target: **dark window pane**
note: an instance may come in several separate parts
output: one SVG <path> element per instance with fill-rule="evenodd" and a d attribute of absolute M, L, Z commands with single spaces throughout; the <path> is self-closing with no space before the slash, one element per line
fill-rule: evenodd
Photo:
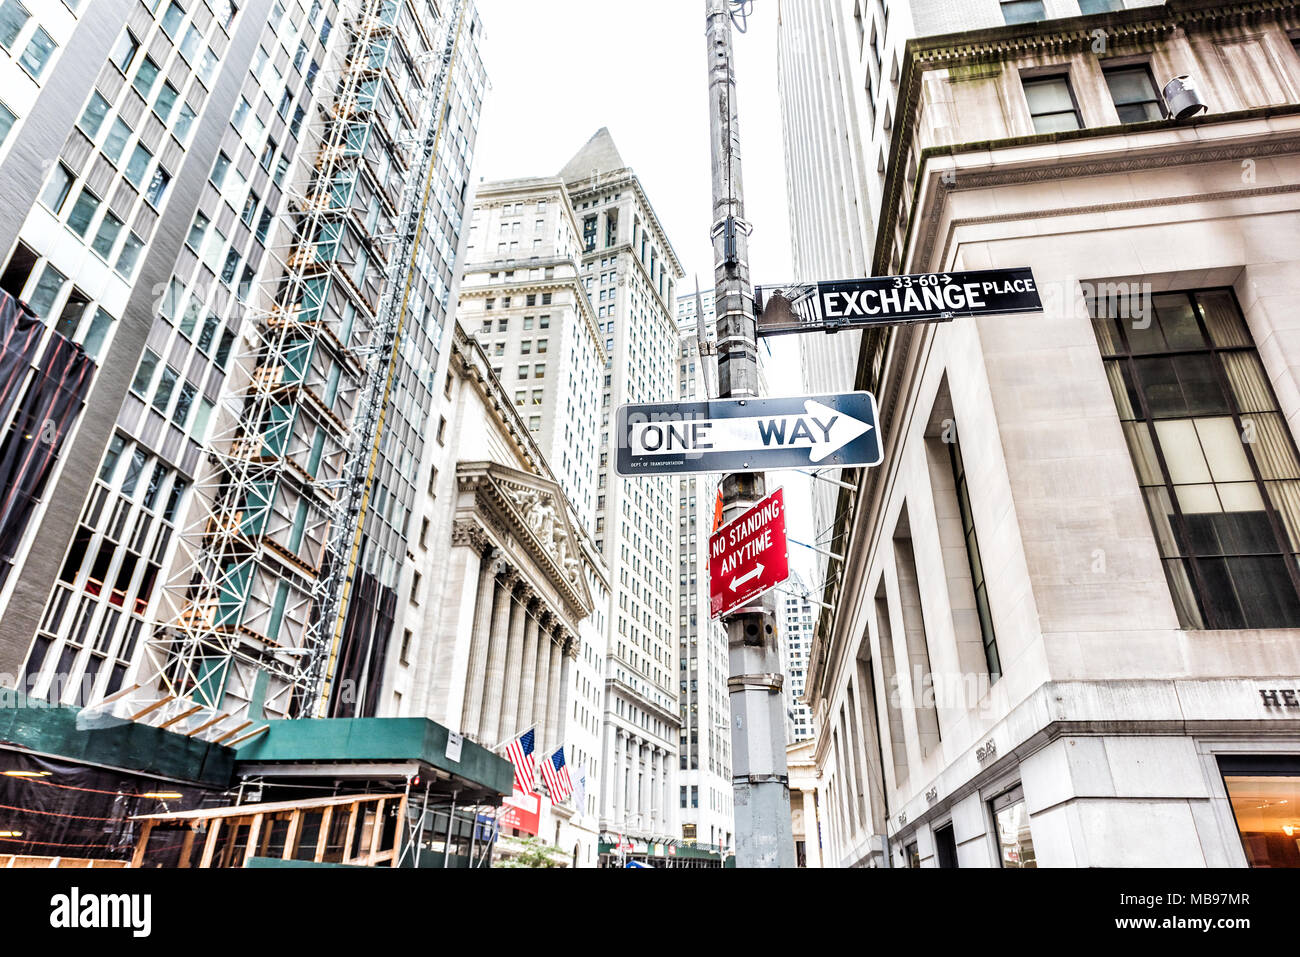
<path fill-rule="evenodd" d="M 1206 344 L 1188 297 L 1182 293 L 1177 295 L 1154 296 L 1152 302 L 1167 345 L 1170 350 L 1180 351 L 1204 348 Z"/>

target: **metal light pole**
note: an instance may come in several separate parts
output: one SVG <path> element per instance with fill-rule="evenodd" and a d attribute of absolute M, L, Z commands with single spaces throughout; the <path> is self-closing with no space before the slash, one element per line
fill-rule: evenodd
<path fill-rule="evenodd" d="M 795 866 L 784 737 L 782 682 L 784 678 L 770 593 L 725 619 L 728 636 L 736 863 L 738 867 L 791 867 Z M 711 142 L 719 394 L 721 398 L 757 398 L 759 389 L 756 327 L 747 251 L 748 227 L 744 215 L 730 0 L 706 0 Z M 723 477 L 723 522 L 733 521 L 767 494 L 763 473 L 736 473 Z"/>

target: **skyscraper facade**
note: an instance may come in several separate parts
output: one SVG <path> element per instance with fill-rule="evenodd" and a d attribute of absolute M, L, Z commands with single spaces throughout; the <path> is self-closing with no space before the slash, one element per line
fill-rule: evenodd
<path fill-rule="evenodd" d="M 590 533 L 595 525 L 601 383 L 606 364 L 605 338 L 583 280 L 579 228 L 563 179 L 552 177 L 483 184 L 477 190 L 462 285 L 460 321 L 466 330 L 488 348 L 496 374 L 510 387 L 514 402 L 559 479 L 583 529 Z"/>
<path fill-rule="evenodd" d="M 676 396 L 678 339 L 674 318 L 675 288 L 684 272 L 636 174 L 622 159 L 607 129 L 600 129 L 561 171 L 580 229 L 583 282 L 595 310 L 607 361 L 600 384 L 600 449 L 598 462 L 595 537 L 609 570 L 610 604 L 605 683 L 604 826 L 607 831 L 664 837 L 675 836 L 678 714 L 675 660 L 677 649 L 677 481 L 668 477 L 621 479 L 614 473 L 613 414 L 626 402 L 659 401 Z"/>
<path fill-rule="evenodd" d="M 96 369 L 76 379 L 85 410 L 54 422 L 47 469 L 24 479 L 28 505 L 15 513 L 0 613 L 0 671 L 20 676 L 26 690 L 64 703 L 85 704 L 139 683 L 143 695 L 199 706 L 172 729 L 194 728 L 214 712 L 254 716 L 374 714 L 396 611 L 415 489 L 429 467 L 424 438 L 437 417 L 474 133 L 486 78 L 476 49 L 482 30 L 468 0 L 355 0 L 351 2 L 112 0 L 81 5 L 74 24 L 57 4 L 23 20 L 11 3 L 3 10 L 32 48 L 25 67 L 41 123 L 14 122 L 0 164 L 8 195 L 39 195 L 29 208 L 5 207 L 8 252 L 0 287 L 23 301 Z"/>

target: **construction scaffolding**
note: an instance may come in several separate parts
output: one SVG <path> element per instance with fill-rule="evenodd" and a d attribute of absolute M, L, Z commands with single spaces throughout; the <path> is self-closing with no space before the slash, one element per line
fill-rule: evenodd
<path fill-rule="evenodd" d="M 207 468 L 196 485 L 173 574 L 165 585 L 157 623 L 131 688 L 110 703 L 114 714 L 233 744 L 262 729 L 245 730 L 263 718 L 323 715 L 354 580 L 358 555 L 425 220 L 450 93 L 451 70 L 467 0 L 450 0 L 436 26 L 408 0 L 352 0 L 333 32 L 300 153 L 246 314 L 238 359 L 226 384 L 207 454 Z"/>

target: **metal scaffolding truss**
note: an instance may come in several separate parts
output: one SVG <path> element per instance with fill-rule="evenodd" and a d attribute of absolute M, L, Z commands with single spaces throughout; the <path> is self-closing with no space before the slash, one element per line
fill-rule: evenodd
<path fill-rule="evenodd" d="M 114 714 L 195 734 L 226 734 L 258 701 L 267 717 L 307 716 L 320 710 L 348 599 L 362 521 L 384 423 L 384 412 L 430 191 L 463 0 L 455 0 L 434 43 L 405 0 L 353 0 L 335 32 L 321 86 L 334 92 L 317 98 L 312 122 L 306 125 L 294 183 L 289 184 L 243 327 L 240 351 L 229 375 L 170 578 L 165 584 L 155 629 L 137 667 L 136 688 L 116 701 Z M 406 173 L 404 187 L 390 189 L 379 172 L 388 148 Z M 421 132 L 404 150 L 396 133 L 402 123 Z M 391 67 L 400 56 L 405 90 Z M 358 261 L 382 267 L 359 276 Z M 436 76 L 428 77 L 428 60 L 438 53 Z"/>

